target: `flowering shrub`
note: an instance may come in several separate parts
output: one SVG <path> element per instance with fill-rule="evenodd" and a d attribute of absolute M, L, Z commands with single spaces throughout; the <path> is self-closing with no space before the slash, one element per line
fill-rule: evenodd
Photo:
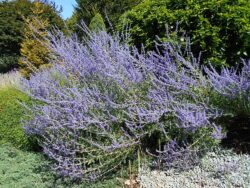
<path fill-rule="evenodd" d="M 30 109 L 32 113 L 25 124 L 25 129 L 28 134 L 37 135 L 44 152 L 55 161 L 55 170 L 63 176 L 68 176 L 74 179 L 87 180 L 94 180 L 117 167 L 130 156 L 134 155 L 135 151 L 138 147 L 146 147 L 163 156 L 166 149 L 157 151 L 158 146 L 145 143 L 146 138 L 151 138 L 155 142 L 160 141 L 160 148 L 175 139 L 177 143 L 184 141 L 194 148 L 199 149 L 209 144 L 205 140 L 213 143 L 215 139 L 222 138 L 221 129 L 212 122 L 216 118 L 222 114 L 209 104 L 209 92 L 211 84 L 201 72 L 198 62 L 188 53 L 181 53 L 179 48 L 169 43 L 160 43 L 155 52 L 141 53 L 134 47 L 130 47 L 117 36 L 111 36 L 103 31 L 97 33 L 90 33 L 84 28 L 86 39 L 83 44 L 75 36 L 67 37 L 57 30 L 46 39 L 50 41 L 48 48 L 55 54 L 51 60 L 54 64 L 52 68 L 41 71 L 31 76 L 30 80 L 23 80 L 23 88 L 35 101 Z M 156 135 L 155 139 L 152 135 Z"/>
<path fill-rule="evenodd" d="M 141 137 L 146 133 L 144 130 L 146 125 L 157 121 L 157 115 L 150 111 L 150 107 L 144 99 L 148 89 L 147 74 L 136 68 L 134 63 L 139 60 L 135 56 L 142 56 L 136 52 L 132 55 L 128 46 L 121 44 L 118 38 L 113 38 L 103 31 L 98 35 L 93 35 L 85 46 L 79 43 L 76 38 L 67 38 L 60 33 L 51 37 L 52 42 L 50 46 L 59 57 L 53 60 L 57 63 L 52 69 L 43 71 L 31 77 L 30 81 L 24 81 L 27 90 L 32 97 L 44 103 L 43 105 L 34 105 L 32 109 L 34 113 L 34 118 L 27 124 L 26 129 L 28 133 L 40 135 L 45 154 L 57 161 L 56 169 L 64 176 L 70 176 L 74 178 L 94 179 L 99 176 L 108 171 L 123 161 L 129 153 L 133 152 L 133 146 L 138 145 Z"/>
<path fill-rule="evenodd" d="M 162 151 L 156 151 L 158 152 L 158 156 L 157 157 L 160 163 L 161 163 L 164 170 L 174 169 L 178 171 L 188 170 L 191 169 L 198 164 L 199 164 L 199 159 L 198 154 L 196 150 L 192 150 L 189 148 L 184 146 L 184 147 L 179 146 L 177 142 L 174 139 L 172 142 L 171 140 L 168 144 L 164 145 L 164 147 Z"/>
<path fill-rule="evenodd" d="M 241 70 L 240 70 L 233 68 L 222 68 L 221 73 L 219 73 L 212 67 L 209 68 L 207 67 L 204 69 L 215 92 L 220 98 L 219 102 L 220 102 L 219 106 L 224 107 L 225 112 L 231 113 L 234 115 L 239 115 L 239 114 L 250 117 L 250 61 L 246 62 L 243 62 L 243 66 Z"/>

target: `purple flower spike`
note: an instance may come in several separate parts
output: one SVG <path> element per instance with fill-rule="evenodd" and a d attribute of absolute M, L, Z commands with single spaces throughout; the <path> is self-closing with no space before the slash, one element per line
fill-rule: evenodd
<path fill-rule="evenodd" d="M 236 94 L 249 88 L 249 64 L 244 67 L 241 76 L 237 76 L 236 72 L 225 69 L 221 75 L 214 71 L 208 72 L 209 77 L 203 76 L 199 63 L 193 58 L 186 58 L 170 43 L 159 43 L 161 50 L 157 49 L 155 52 L 141 53 L 137 49 L 126 44 L 118 35 L 112 36 L 104 31 L 98 33 L 89 33 L 87 28 L 83 26 L 86 37 L 82 43 L 75 35 L 69 37 L 58 31 L 49 34 L 47 46 L 53 54 L 52 67 L 41 71 L 31 76 L 30 80 L 22 80 L 22 86 L 24 91 L 35 100 L 29 111 L 25 120 L 25 131 L 30 135 L 37 135 L 44 151 L 55 163 L 55 170 L 62 176 L 80 180 L 93 181 L 115 169 L 130 155 L 134 155 L 136 149 L 147 137 L 157 133 L 164 137 L 164 150 L 158 152 L 164 166 L 168 167 L 176 161 L 189 159 L 193 154 L 188 147 L 181 147 L 175 141 L 168 143 L 169 137 L 171 136 L 172 124 L 178 133 L 192 134 L 201 129 L 209 127 L 215 130 L 214 137 L 218 138 L 219 128 L 213 124 L 213 120 L 221 114 L 220 110 L 210 105 L 208 92 L 220 82 L 224 85 L 218 88 L 224 94 L 231 93 Z M 226 77 L 230 77 L 229 82 L 231 86 L 227 85 Z M 234 88 L 231 92 L 230 88 Z"/>

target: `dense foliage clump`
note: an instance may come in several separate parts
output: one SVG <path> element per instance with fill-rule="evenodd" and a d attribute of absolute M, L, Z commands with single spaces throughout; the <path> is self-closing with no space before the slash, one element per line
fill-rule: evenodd
<path fill-rule="evenodd" d="M 23 36 L 24 25 L 23 23 L 22 16 L 26 16 L 31 13 L 30 8 L 32 5 L 32 3 L 28 1 L 1 1 L 0 4 L 0 72 L 2 73 L 7 72 L 12 69 L 17 67 L 17 60 L 20 54 L 19 52 L 20 48 L 20 43 L 22 42 Z"/>
<path fill-rule="evenodd" d="M 170 30 L 174 31 L 176 27 L 177 27 L 186 32 L 191 39 L 192 52 L 197 55 L 197 54 L 202 53 L 202 62 L 210 62 L 217 66 L 228 65 L 235 65 L 242 58 L 250 58 L 250 31 L 250 5 L 248 1 L 243 1 L 239 0 L 233 1 L 224 0 L 220 1 L 213 0 L 207 1 L 202 0 L 187 1 L 165 0 L 146 0 L 139 5 L 133 8 L 123 15 L 120 22 L 120 25 L 129 24 L 131 29 L 131 34 L 132 42 L 139 48 L 143 42 L 148 49 L 152 49 L 157 35 L 165 40 L 166 23 Z"/>
<path fill-rule="evenodd" d="M 5 87 L 1 87 L 0 90 L 0 141 L 1 143 L 5 143 L 7 142 L 12 143 L 15 147 L 20 148 L 28 149 L 31 148 L 32 143 L 30 143 L 28 137 L 26 136 L 21 123 L 21 120 L 24 116 L 24 112 L 25 110 L 21 104 L 22 102 L 27 104 L 31 103 L 29 96 L 15 88 L 10 87 L 12 86 L 7 86 Z"/>
<path fill-rule="evenodd" d="M 18 60 L 19 57 L 15 55 L 13 56 L 2 55 L 0 58 L 0 73 L 6 73 L 11 70 L 15 70 L 13 69 L 17 68 L 17 64 Z"/>

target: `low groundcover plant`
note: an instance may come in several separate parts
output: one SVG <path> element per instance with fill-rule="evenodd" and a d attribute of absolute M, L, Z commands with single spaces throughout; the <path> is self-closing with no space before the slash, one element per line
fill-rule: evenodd
<path fill-rule="evenodd" d="M 80 41 L 75 35 L 65 36 L 59 31 L 55 31 L 48 36 L 49 45 L 47 46 L 53 54 L 51 61 L 53 67 L 36 73 L 27 80 L 22 81 L 23 90 L 35 100 L 33 104 L 29 109 L 25 123 L 25 129 L 28 135 L 36 135 L 45 154 L 54 161 L 54 169 L 62 176 L 78 180 L 92 181 L 115 169 L 123 162 L 135 155 L 138 148 L 148 154 L 147 150 L 160 161 L 160 165 L 165 168 L 173 167 L 172 163 L 176 164 L 176 152 L 183 151 L 188 154 L 205 149 L 215 143 L 224 136 L 219 126 L 214 123 L 216 118 L 223 115 L 222 111 L 210 103 L 210 94 L 213 90 L 214 83 L 210 82 L 211 78 L 204 75 L 198 61 L 188 52 L 182 53 L 182 49 L 170 43 L 160 42 L 155 51 L 144 53 L 126 44 L 119 35 L 112 36 L 105 31 L 101 31 L 97 33 L 91 33 L 84 27 L 85 36 L 84 41 Z M 148 144 L 147 140 L 153 141 Z"/>

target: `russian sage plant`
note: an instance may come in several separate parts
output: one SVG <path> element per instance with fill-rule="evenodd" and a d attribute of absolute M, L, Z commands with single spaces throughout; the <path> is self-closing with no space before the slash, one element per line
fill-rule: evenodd
<path fill-rule="evenodd" d="M 242 115 L 250 117 L 250 59 L 247 63 L 243 61 L 243 66 L 241 69 L 233 68 L 229 68 L 223 67 L 220 73 L 211 66 L 210 68 L 206 67 L 204 69 L 208 77 L 208 79 L 211 84 L 215 94 L 220 98 L 219 102 L 220 107 L 224 109 L 225 112 L 230 113 L 234 115 Z"/>
<path fill-rule="evenodd" d="M 115 167 L 125 159 L 129 153 L 133 152 L 134 146 L 139 144 L 141 137 L 146 134 L 146 125 L 154 123 L 159 119 L 159 115 L 152 110 L 149 101 L 146 100 L 149 80 L 147 73 L 143 71 L 142 64 L 140 58 L 143 59 L 139 53 L 135 51 L 132 53 L 127 45 L 121 44 L 118 37 L 113 37 L 104 32 L 91 35 L 89 40 L 84 45 L 78 41 L 76 37 L 68 38 L 58 32 L 51 36 L 51 45 L 50 47 L 57 56 L 53 60 L 55 64 L 53 68 L 45 70 L 34 75 L 28 80 L 24 81 L 24 88 L 33 98 L 43 102 L 42 106 L 36 104 L 32 107 L 33 117 L 26 125 L 26 131 L 31 134 L 35 134 L 41 137 L 41 143 L 46 154 L 56 161 L 56 169 L 61 175 L 76 178 L 92 180 L 107 172 Z"/>
<path fill-rule="evenodd" d="M 210 83 L 202 74 L 199 65 L 194 58 L 186 58 L 179 49 L 169 43 L 160 43 L 156 51 L 147 53 L 140 52 L 134 47 L 128 46 L 118 35 L 112 36 L 105 32 L 89 33 L 85 27 L 85 39 L 82 43 L 75 35 L 68 37 L 63 35 L 60 31 L 56 31 L 48 36 L 49 45 L 47 46 L 53 54 L 51 61 L 54 65 L 50 69 L 42 70 L 31 76 L 29 80 L 23 80 L 23 90 L 36 100 L 29 109 L 31 113 L 27 113 L 28 118 L 25 123 L 25 129 L 28 134 L 37 136 L 45 154 L 55 161 L 55 169 L 60 175 L 74 179 L 92 181 L 115 169 L 130 156 L 134 154 L 137 147 L 150 147 L 143 143 L 145 139 L 157 135 L 155 139 L 159 140 L 160 148 L 166 148 L 161 151 L 158 146 L 150 146 L 158 155 L 163 156 L 168 144 L 173 140 L 180 142 L 184 141 L 191 144 L 187 149 L 193 147 L 197 149 L 199 143 L 207 136 L 213 140 L 223 136 L 220 128 L 213 123 L 213 119 L 221 115 L 219 111 L 209 104 L 209 96 L 206 90 L 211 88 Z M 165 164 L 173 161 L 165 160 Z"/>
<path fill-rule="evenodd" d="M 158 155 L 155 157 L 158 159 L 158 163 L 163 165 L 160 166 L 160 167 L 165 170 L 173 169 L 179 171 L 187 170 L 191 169 L 195 166 L 199 164 L 199 155 L 197 150 L 193 150 L 184 144 L 181 147 L 174 139 L 167 144 L 165 144 L 163 149 L 157 151 Z"/>

